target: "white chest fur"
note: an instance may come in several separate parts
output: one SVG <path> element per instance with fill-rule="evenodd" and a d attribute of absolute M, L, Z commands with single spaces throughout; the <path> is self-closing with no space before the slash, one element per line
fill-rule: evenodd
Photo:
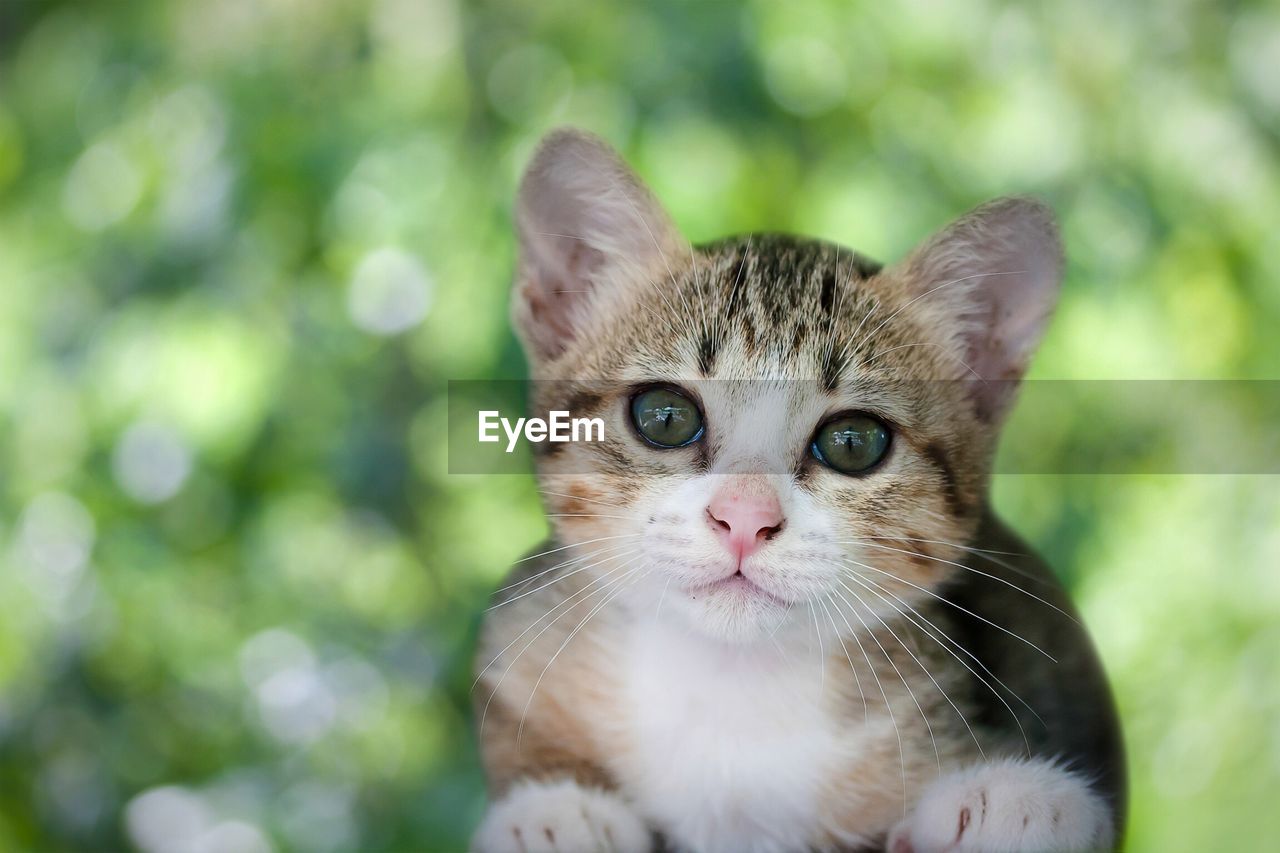
<path fill-rule="evenodd" d="M 622 759 L 620 778 L 643 814 L 668 831 L 672 843 L 701 851 L 779 851 L 800 849 L 812 833 L 820 804 L 822 782 L 842 753 L 852 747 L 846 736 L 838 739 L 829 713 L 823 711 L 823 687 L 817 652 L 801 645 L 782 654 L 771 648 L 754 654 L 689 635 L 669 625 L 649 623 L 635 627 L 626 665 L 627 699 L 624 716 L 633 748 Z"/>

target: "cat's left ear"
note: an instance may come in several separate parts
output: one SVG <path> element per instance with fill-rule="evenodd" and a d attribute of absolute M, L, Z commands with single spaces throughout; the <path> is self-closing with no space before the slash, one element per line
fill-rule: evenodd
<path fill-rule="evenodd" d="M 965 364 L 964 375 L 973 380 L 978 414 L 986 421 L 999 421 L 1012 401 L 1017 381 L 1023 376 L 1057 300 L 1063 267 L 1063 252 L 1053 213 L 1045 204 L 1030 198 L 1001 198 L 978 207 L 925 242 L 910 255 L 900 268 L 912 287 L 915 302 L 937 327 L 948 330 L 951 344 Z"/>

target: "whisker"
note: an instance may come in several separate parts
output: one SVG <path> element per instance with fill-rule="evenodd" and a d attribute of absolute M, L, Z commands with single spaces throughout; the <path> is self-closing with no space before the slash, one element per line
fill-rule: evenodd
<path fill-rule="evenodd" d="M 843 636 L 841 635 L 824 597 L 817 599 L 819 605 L 824 611 L 837 639 L 840 644 L 855 680 L 864 709 L 864 726 L 869 722 L 869 710 L 866 696 L 863 690 L 857 668 L 853 663 Z"/>
<path fill-rule="evenodd" d="M 986 756 L 981 745 L 969 724 L 966 716 L 955 703 L 926 667 L 896 634 L 884 619 L 877 616 L 881 623 L 907 651 L 953 709 L 970 734 L 978 750 L 980 756 L 985 762 Z M 869 592 L 886 603 L 905 618 L 905 614 L 853 573 L 847 573 L 848 577 Z M 940 646 L 950 652 L 946 647 L 939 643 Z"/>
<path fill-rule="evenodd" d="M 984 554 L 995 554 L 1020 557 L 1028 557 L 1032 555 L 1022 552 L 1016 552 L 979 548 L 949 541 L 897 535 L 866 535 L 854 540 L 841 540 L 848 542 L 860 542 L 864 540 L 888 540 L 920 542 L 944 545 L 968 551 Z"/>
<path fill-rule="evenodd" d="M 898 675 L 926 725 L 934 750 L 938 768 L 941 773 L 941 758 L 930 720 L 917 699 L 909 683 L 874 633 L 869 628 L 855 609 L 854 615 L 864 627 L 871 638 L 881 650 L 890 665 Z M 932 680 L 932 677 L 902 640 L 896 634 L 885 620 L 881 618 L 870 609 L 856 592 L 843 583 L 841 579 L 837 577 L 837 582 L 849 592 L 859 604 L 878 620 L 881 624 L 907 652 Z"/>
<path fill-rule="evenodd" d="M 655 611 L 655 622 L 660 616 L 664 601 L 672 580 L 673 579 L 669 576 L 664 586 Z"/>
<path fill-rule="evenodd" d="M 505 647 L 492 658 L 476 677 L 471 688 L 473 692 L 488 670 L 499 660 L 522 638 L 540 622 L 549 615 L 570 602 L 594 585 L 627 564 L 627 562 L 605 573 L 601 577 L 591 581 L 581 589 L 559 602 L 549 610 L 538 617 L 523 631 Z M 601 565 L 611 559 L 618 559 L 628 556 L 633 552 L 625 552 L 605 559 L 594 565 Z"/>
<path fill-rule="evenodd" d="M 644 228 L 650 239 L 656 252 L 661 258 L 668 274 L 668 280 L 674 288 L 676 284 L 675 274 L 653 231 L 648 222 L 640 212 L 628 193 L 624 191 L 620 195 L 626 203 L 635 217 Z M 696 337 L 696 331 L 691 320 L 687 302 L 682 291 L 677 290 L 684 311 L 677 311 L 660 287 L 654 289 L 671 310 L 684 320 L 686 329 Z"/>
<path fill-rule="evenodd" d="M 794 672 L 794 665 L 790 659 L 782 645 L 778 642 L 774 634 L 772 632 L 768 637 L 768 638 L 779 653 L 781 657 L 787 664 L 790 671 Z"/>
<path fill-rule="evenodd" d="M 918 542 L 941 545 L 958 549 L 975 555 L 1039 585 L 1049 588 L 1055 588 L 1055 583 L 1003 560 L 996 559 L 993 555 L 1027 558 L 1034 555 L 1023 552 L 1014 552 L 979 548 L 949 541 L 896 535 L 890 536 L 876 536 L 872 535 L 850 540 L 838 540 L 840 544 L 866 544 L 866 540 L 876 540 L 910 542 Z"/>
<path fill-rule="evenodd" d="M 811 600 L 809 606 L 819 650 L 819 669 L 820 691 L 820 698 L 825 698 L 825 683 L 826 661 L 825 651 L 823 641 L 821 635 L 821 627 Z"/>
<path fill-rule="evenodd" d="M 846 363 L 852 348 L 856 352 L 857 346 L 861 344 L 862 339 L 859 335 L 863 327 L 875 311 L 881 307 L 881 300 L 876 296 L 873 307 L 864 314 L 862 319 L 847 340 L 841 350 L 839 359 L 841 363 Z"/>
<path fill-rule="evenodd" d="M 606 557 L 602 561 L 584 566 L 580 566 L 576 569 L 557 576 L 549 580 L 544 584 L 528 590 L 510 598 L 505 598 L 496 605 L 491 605 L 485 608 L 486 614 L 491 610 L 498 610 L 499 607 L 504 607 L 542 590 L 557 584 L 564 580 L 589 569 L 592 569 L 610 558 Z"/>
<path fill-rule="evenodd" d="M 745 247 L 743 249 L 731 293 L 736 292 L 740 286 L 747 262 L 752 252 L 754 241 L 754 236 L 748 236 Z M 717 316 L 717 337 L 722 339 L 727 337 L 729 318 L 726 312 L 720 312 Z"/>
<path fill-rule="evenodd" d="M 905 818 L 908 804 L 905 759 L 905 752 L 900 730 L 897 724 L 893 708 L 882 683 L 866 649 L 859 640 L 856 632 L 832 596 L 839 599 L 853 610 L 854 606 L 836 591 L 832 590 L 827 596 L 846 625 L 850 635 L 858 647 L 881 694 L 894 731 L 898 746 L 900 761 L 903 799 L 903 812 Z M 867 629 L 864 621 L 863 628 Z"/>
<path fill-rule="evenodd" d="M 535 231 L 535 233 L 541 236 L 549 236 L 567 239 L 570 239 L 583 242 L 587 242 L 586 238 L 580 236 L 546 231 Z"/>
<path fill-rule="evenodd" d="M 708 300 L 698 292 L 699 284 L 699 276 L 696 261 L 696 254 L 690 245 L 690 268 L 693 273 L 693 284 L 694 290 L 693 299 L 699 307 L 701 323 L 700 334 L 705 337 L 711 334 L 711 329 L 708 318 L 707 307 Z"/>
<path fill-rule="evenodd" d="M 590 243 L 589 239 L 583 236 L 543 231 L 535 231 L 534 233 L 541 235 L 573 240 L 584 243 Z M 660 315 L 650 307 L 641 305 L 640 308 L 657 322 L 661 322 Z M 594 292 L 590 289 L 557 289 L 552 292 L 563 293 L 587 293 Z"/>
<path fill-rule="evenodd" d="M 948 281 L 934 287 L 918 295 L 907 302 L 894 311 L 877 326 L 859 340 L 859 346 L 864 341 L 870 339 L 882 328 L 914 303 L 936 292 L 959 283 L 977 278 L 983 278 L 989 276 L 999 276 L 1021 274 L 1026 274 L 1026 270 L 1011 271 L 973 274 Z"/>
<path fill-rule="evenodd" d="M 842 307 L 845 288 L 839 286 L 837 281 L 837 288 L 836 301 L 834 305 L 834 309 L 828 319 L 828 343 L 824 357 L 823 365 L 834 370 L 833 358 L 836 339 L 837 321 Z M 837 245 L 835 264 L 837 277 L 839 273 L 840 247 Z M 856 253 L 851 253 L 850 262 L 850 272 L 853 268 Z"/>
<path fill-rule="evenodd" d="M 892 351 L 915 347 L 935 347 L 944 350 L 947 356 L 963 367 L 978 380 L 985 382 L 984 378 L 970 365 L 942 344 L 933 342 L 921 342 L 917 343 L 894 346 L 883 350 L 879 350 L 869 358 L 857 364 L 857 370 L 865 370 L 875 361 Z"/>
<path fill-rule="evenodd" d="M 601 537 L 584 541 L 579 543 L 572 543 L 518 559 L 513 562 L 513 565 L 535 559 L 574 547 L 580 547 L 598 542 L 643 535 L 639 533 L 631 533 Z"/>
<path fill-rule="evenodd" d="M 1056 659 L 1029 640 L 1001 625 L 968 609 L 957 603 L 931 590 L 913 583 L 896 575 L 867 564 L 845 558 L 849 562 L 874 572 L 890 577 L 899 582 L 916 589 L 993 627 L 1024 643 L 1051 661 L 1057 663 Z"/>
<path fill-rule="evenodd" d="M 589 560 L 598 555 L 607 551 L 632 547 L 633 543 L 624 543 L 619 545 L 597 550 L 538 573 L 530 578 L 515 583 L 503 588 L 500 592 L 515 586 L 523 585 L 542 577 L 551 572 L 585 560 Z M 575 574 L 599 564 L 594 563 L 563 574 L 535 588 L 523 591 L 486 608 L 486 613 L 533 594 Z"/>
<path fill-rule="evenodd" d="M 637 566 L 613 583 L 613 590 L 602 599 L 570 633 L 544 666 L 535 682 L 521 715 L 520 721 L 517 728 L 516 748 L 519 752 L 526 717 L 542 681 L 551 666 L 568 645 L 596 613 L 612 601 L 624 590 L 630 587 L 622 585 L 637 572 L 644 568 L 646 576 L 649 570 L 642 566 Z"/>
<path fill-rule="evenodd" d="M 979 658 L 947 634 L 904 599 L 870 578 L 862 577 L 861 581 L 874 587 L 890 597 L 907 609 L 906 614 L 899 610 L 905 618 L 914 623 L 950 654 L 988 689 L 1001 702 L 1011 715 L 1020 732 L 1029 752 L 1030 747 L 1028 738 L 1019 716 L 995 687 L 957 655 L 932 632 L 935 632 L 949 643 L 976 663 L 998 684 L 1028 710 L 1043 726 L 1044 722 L 1038 713 L 1015 691 L 1001 679 Z"/>
<path fill-rule="evenodd" d="M 628 509 L 627 507 L 577 495 L 556 492 L 539 488 L 538 490 L 541 494 L 567 498 L 597 504 L 610 508 L 622 510 Z"/>
<path fill-rule="evenodd" d="M 615 581 L 607 581 L 610 577 L 636 560 L 638 556 L 598 577 L 539 617 L 519 635 L 523 636 L 545 618 L 580 596 L 584 596 L 579 604 L 612 587 Z M 539 638 L 578 605 L 574 604 L 561 612 L 538 632 L 516 655 L 505 669 L 489 694 L 482 712 L 478 729 L 482 739 L 489 708 L 494 698 L 498 694 L 505 679 L 521 658 L 537 642 Z M 477 685 L 483 676 L 519 639 L 519 636 L 501 652 L 492 659 L 475 681 Z"/>
<path fill-rule="evenodd" d="M 789 604 L 783 611 L 778 620 L 775 624 L 769 635 L 771 638 L 775 636 L 785 622 L 787 618 L 792 612 Z"/>
<path fill-rule="evenodd" d="M 591 559 L 596 556 L 618 549 L 633 547 L 635 543 L 628 542 L 605 546 L 591 550 L 585 554 L 570 558 L 532 575 L 512 582 L 494 591 L 490 597 L 496 596 L 511 589 L 526 586 L 537 579 L 557 570 Z"/>
<path fill-rule="evenodd" d="M 978 575 L 997 581 L 1051 608 L 1078 625 L 1080 624 L 1079 620 L 1058 606 L 1004 578 L 965 565 L 961 563 L 909 550 L 868 542 L 861 542 L 861 546 L 881 549 L 925 558 L 966 570 Z"/>

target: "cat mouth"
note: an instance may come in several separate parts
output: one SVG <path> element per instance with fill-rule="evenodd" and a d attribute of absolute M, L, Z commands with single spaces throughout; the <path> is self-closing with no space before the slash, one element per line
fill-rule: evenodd
<path fill-rule="evenodd" d="M 765 599 L 780 606 L 789 606 L 791 602 L 785 600 L 771 592 L 747 576 L 739 569 L 734 574 L 691 589 L 690 592 L 695 594 L 710 594 L 717 593 L 745 597 Z"/>

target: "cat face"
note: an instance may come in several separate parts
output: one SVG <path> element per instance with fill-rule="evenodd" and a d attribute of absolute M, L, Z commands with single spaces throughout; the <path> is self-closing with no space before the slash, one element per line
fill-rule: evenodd
<path fill-rule="evenodd" d="M 1056 296 L 1061 256 L 1051 218 L 1043 206 L 1024 200 L 1001 200 L 979 209 L 928 241 L 900 265 L 884 270 L 847 249 L 816 241 L 774 236 L 736 238 L 696 249 L 685 244 L 651 195 L 602 142 L 575 132 L 559 132 L 546 140 L 526 175 L 516 212 L 522 247 L 513 312 L 535 374 L 535 409 L 566 409 L 606 421 L 604 442 L 554 445 L 539 459 L 539 475 L 550 517 L 573 570 L 595 573 L 598 598 L 625 612 L 652 608 L 692 630 L 726 641 L 746 643 L 813 626 L 839 633 L 877 625 L 879 616 L 903 612 L 946 582 L 979 520 L 997 428 Z"/>

